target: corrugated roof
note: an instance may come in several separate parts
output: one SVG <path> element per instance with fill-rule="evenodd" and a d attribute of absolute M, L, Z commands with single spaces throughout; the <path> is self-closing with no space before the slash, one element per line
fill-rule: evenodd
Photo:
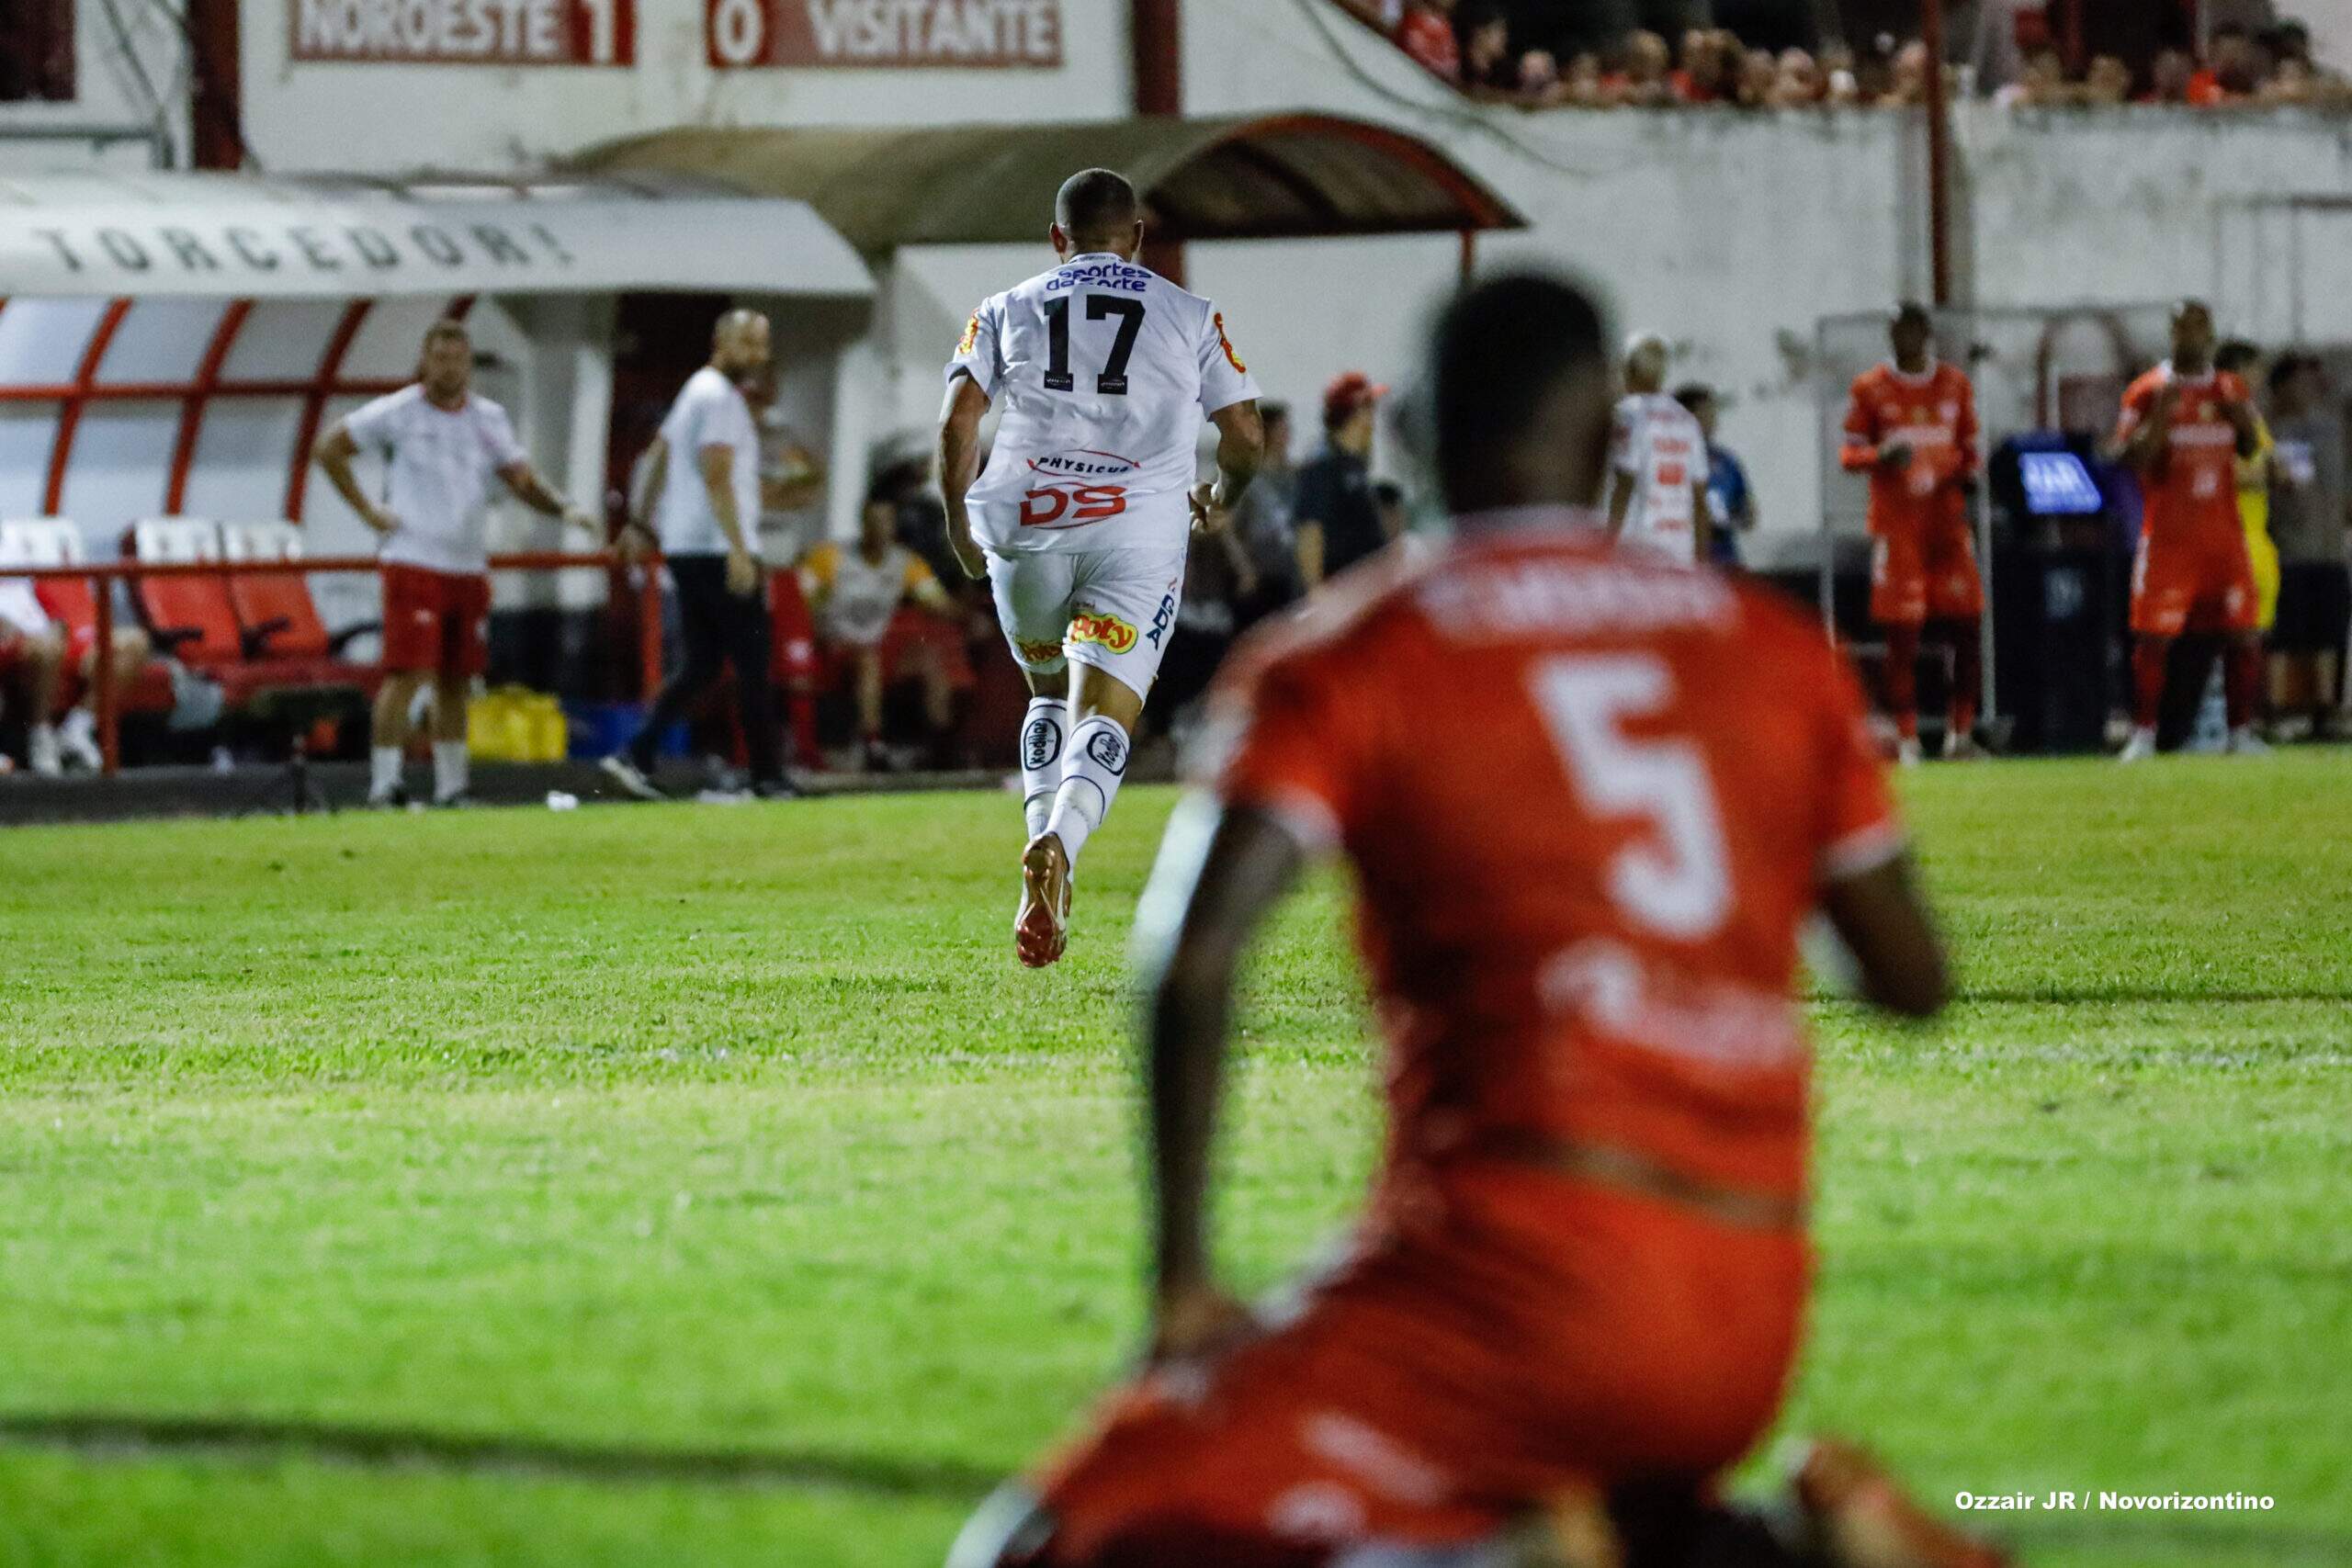
<path fill-rule="evenodd" d="M 572 166 L 600 175 L 652 174 L 715 178 L 744 191 L 805 200 L 860 250 L 873 255 L 901 245 L 1027 242 L 1040 235 L 1058 186 L 1070 173 L 1091 165 L 1117 169 L 1136 183 L 1149 206 L 1159 237 L 1177 241 L 1442 232 L 1526 227 L 1523 217 L 1437 147 L 1397 129 L 1320 113 L 1215 118 L 1143 118 L 1102 122 L 859 129 L 818 128 L 678 129 L 613 141 L 582 155 Z"/>

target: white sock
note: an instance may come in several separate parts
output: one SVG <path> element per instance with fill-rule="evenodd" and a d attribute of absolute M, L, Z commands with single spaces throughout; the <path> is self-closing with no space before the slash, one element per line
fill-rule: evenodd
<path fill-rule="evenodd" d="M 379 799 L 389 796 L 401 783 L 402 751 L 401 748 L 378 746 L 371 750 L 370 797 Z"/>
<path fill-rule="evenodd" d="M 1073 868 L 1088 837 L 1105 818 L 1125 772 L 1129 754 L 1129 738 L 1125 728 L 1107 716 L 1094 715 L 1078 724 L 1069 735 L 1062 778 L 1045 830 L 1058 836 Z"/>
<path fill-rule="evenodd" d="M 435 740 L 432 746 L 435 800 L 446 800 L 465 791 L 469 783 L 469 745 L 463 740 L 448 741 Z"/>
<path fill-rule="evenodd" d="M 1067 702 L 1060 697 L 1033 697 L 1023 719 L 1019 748 L 1024 818 L 1030 840 L 1044 832 L 1060 781 L 1067 728 Z"/>

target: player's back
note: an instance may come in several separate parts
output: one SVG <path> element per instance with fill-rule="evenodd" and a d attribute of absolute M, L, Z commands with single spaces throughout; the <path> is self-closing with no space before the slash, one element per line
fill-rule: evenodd
<path fill-rule="evenodd" d="M 978 378 L 1001 413 L 987 468 L 969 493 L 975 503 L 1023 510 L 1016 524 L 988 542 L 1013 547 L 1056 547 L 1056 533 L 1085 532 L 1090 547 L 1145 528 L 1162 533 L 1172 516 L 1180 542 L 1186 520 L 1180 505 L 1138 506 L 1152 498 L 1181 497 L 1196 479 L 1198 440 L 1204 414 L 1255 393 L 1211 303 L 1136 264 L 1103 253 L 1080 256 L 986 301 L 973 319 L 954 367 Z M 1129 520 L 1112 529 L 1091 528 L 1116 517 Z"/>
<path fill-rule="evenodd" d="M 1804 1180 L 1805 1047 L 1790 996 L 1799 926 L 1815 906 L 1824 862 L 1889 853 L 1901 841 L 1850 678 L 1815 625 L 1756 587 L 1648 560 L 1554 527 L 1460 541 L 1417 567 L 1390 561 L 1359 585 L 1354 601 L 1263 651 L 1227 795 L 1324 807 L 1360 876 L 1363 940 L 1396 1052 L 1391 1084 L 1400 1154 L 1506 1130 L 1633 1148 L 1703 1179 L 1792 1192 Z"/>

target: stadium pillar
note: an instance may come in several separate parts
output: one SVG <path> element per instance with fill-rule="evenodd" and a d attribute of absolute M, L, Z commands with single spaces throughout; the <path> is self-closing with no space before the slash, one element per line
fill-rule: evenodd
<path fill-rule="evenodd" d="M 1130 0 L 1130 33 L 1134 113 L 1139 117 L 1179 117 L 1183 113 L 1182 62 L 1182 34 L 1181 0 Z M 1153 270 L 1181 286 L 1185 280 L 1183 243 L 1159 237 L 1148 230 L 1142 260 Z"/>
<path fill-rule="evenodd" d="M 1951 304 L 1951 128 L 1946 75 L 1945 0 L 1922 0 L 1922 39 L 1931 66 L 1928 73 L 1926 107 L 1928 162 L 1928 225 L 1933 305 L 1940 310 Z"/>
<path fill-rule="evenodd" d="M 238 0 L 187 0 L 184 20 L 191 44 L 191 162 L 200 170 L 237 170 L 245 164 L 246 151 L 242 133 L 241 40 Z"/>

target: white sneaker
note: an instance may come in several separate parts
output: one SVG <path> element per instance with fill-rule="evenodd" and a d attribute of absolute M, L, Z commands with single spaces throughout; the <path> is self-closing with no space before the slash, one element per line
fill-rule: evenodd
<path fill-rule="evenodd" d="M 2130 763 L 2144 761 L 2156 755 L 2156 736 L 2154 728 L 2135 728 L 2119 756 L 2120 762 Z"/>
<path fill-rule="evenodd" d="M 2249 727 L 2241 727 L 2230 732 L 2225 748 L 2227 754 L 2240 756 L 2261 757 L 2270 755 L 2273 749 Z"/>
<path fill-rule="evenodd" d="M 103 768 L 103 753 L 96 741 L 95 717 L 87 708 L 76 708 L 68 714 L 58 732 L 58 739 L 65 761 L 85 770 L 97 772 Z"/>
<path fill-rule="evenodd" d="M 28 761 L 30 770 L 37 775 L 47 777 L 59 776 L 62 771 L 59 735 L 51 726 L 44 724 L 31 728 L 28 737 Z"/>
<path fill-rule="evenodd" d="M 615 753 L 604 759 L 600 764 L 600 770 L 617 784 L 623 791 L 639 800 L 662 802 L 668 798 L 625 753 Z"/>
<path fill-rule="evenodd" d="M 1916 737 L 1905 737 L 1898 742 L 1896 759 L 1899 765 L 1906 768 L 1918 766 L 1923 761 L 1922 746 Z"/>

